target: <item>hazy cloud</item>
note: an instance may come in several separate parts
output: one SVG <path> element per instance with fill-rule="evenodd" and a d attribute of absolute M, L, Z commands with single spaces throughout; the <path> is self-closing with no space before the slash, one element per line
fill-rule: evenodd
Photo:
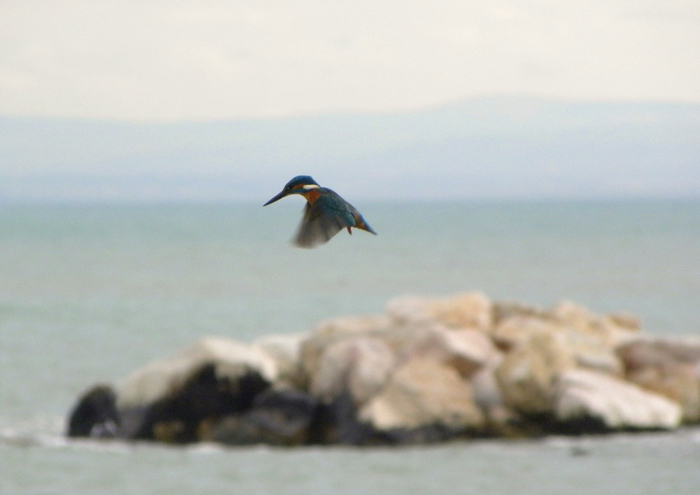
<path fill-rule="evenodd" d="M 700 101 L 700 5 L 697 1 L 579 0 L 568 2 L 542 1 L 436 2 L 420 0 L 390 1 L 245 1 L 239 2 L 154 0 L 107 2 L 80 0 L 22 2 L 6 0 L 0 4 L 0 114 L 91 117 L 104 119 L 145 120 L 219 119 L 291 115 L 336 111 L 383 111 L 413 109 L 484 94 L 531 94 L 577 99 Z"/>

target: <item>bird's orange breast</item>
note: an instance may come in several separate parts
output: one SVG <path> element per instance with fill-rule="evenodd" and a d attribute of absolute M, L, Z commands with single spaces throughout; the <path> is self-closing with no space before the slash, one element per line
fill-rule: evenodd
<path fill-rule="evenodd" d="M 316 189 L 312 189 L 308 191 L 307 191 L 301 194 L 305 197 L 309 204 L 312 204 L 320 197 L 321 193 Z"/>

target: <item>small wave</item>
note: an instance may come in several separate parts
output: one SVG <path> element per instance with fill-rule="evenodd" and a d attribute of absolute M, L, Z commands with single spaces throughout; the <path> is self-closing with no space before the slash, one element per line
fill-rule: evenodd
<path fill-rule="evenodd" d="M 63 418 L 41 416 L 25 419 L 0 418 L 0 446 L 20 448 L 45 447 L 52 448 L 68 448 L 107 449 L 113 451 L 125 451 L 129 449 L 128 443 L 114 441 L 107 441 L 88 439 L 72 439 L 65 436 L 65 422 Z"/>
<path fill-rule="evenodd" d="M 40 416 L 27 419 L 22 419 L 0 418 L 0 445 L 5 445 L 19 447 L 28 447 L 46 445 L 53 445 L 65 440 L 62 435 L 64 425 L 64 421 L 60 418 Z"/>

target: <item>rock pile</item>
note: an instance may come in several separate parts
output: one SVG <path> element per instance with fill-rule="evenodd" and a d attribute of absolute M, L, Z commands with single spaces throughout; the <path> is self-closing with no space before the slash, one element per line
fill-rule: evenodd
<path fill-rule="evenodd" d="M 206 441 L 228 444 L 315 445 L 341 444 L 360 445 L 428 443 L 463 438 L 595 433 L 625 430 L 671 429 L 700 421 L 700 341 L 654 338 L 641 334 L 638 320 L 631 315 L 597 315 L 578 305 L 563 301 L 547 311 L 512 303 L 493 302 L 478 292 L 441 299 L 402 297 L 389 302 L 383 315 L 335 318 L 321 323 L 308 334 L 269 336 L 249 344 L 223 338 L 209 337 L 170 357 L 152 363 L 126 377 L 118 386 L 98 385 L 84 393 L 71 413 L 68 436 L 188 443 Z"/>

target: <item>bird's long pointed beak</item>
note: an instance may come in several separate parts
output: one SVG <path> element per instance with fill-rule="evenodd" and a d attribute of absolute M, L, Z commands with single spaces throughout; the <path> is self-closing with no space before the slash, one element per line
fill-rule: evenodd
<path fill-rule="evenodd" d="M 286 196 L 288 194 L 283 191 L 278 194 L 265 203 L 263 206 L 266 206 L 279 200 Z"/>

